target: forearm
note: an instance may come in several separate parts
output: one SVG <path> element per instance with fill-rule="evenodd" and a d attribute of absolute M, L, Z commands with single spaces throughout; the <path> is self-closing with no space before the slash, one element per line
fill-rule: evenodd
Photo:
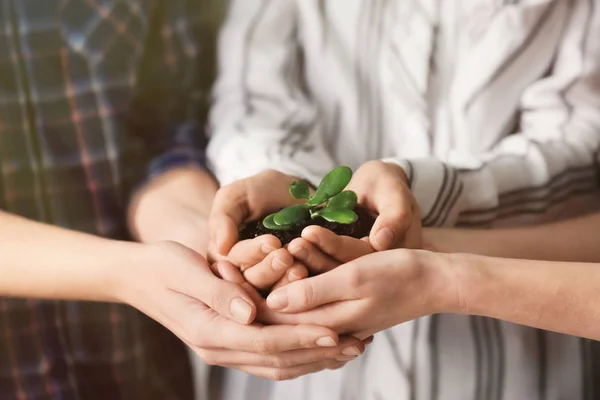
<path fill-rule="evenodd" d="M 35 222 L 11 215 L 0 211 L 0 292 L 0 296 L 11 297 L 26 297 L 52 299 L 65 299 L 103 301 L 116 301 L 115 294 L 116 281 L 120 269 L 130 267 L 141 254 L 138 244 L 114 241 Z"/>
<path fill-rule="evenodd" d="M 424 242 L 435 250 L 444 252 L 459 253 L 470 253 L 496 257 L 500 257 L 560 261 L 600 262 L 600 237 L 597 232 L 600 221 L 600 213 L 568 220 L 552 224 L 521 228 L 509 229 L 481 230 L 457 229 L 425 229 L 424 234 Z"/>
<path fill-rule="evenodd" d="M 600 265 L 589 263 L 566 263 L 492 258 L 469 255 L 452 255 L 451 260 L 456 272 L 461 311 L 466 314 L 485 316 L 556 332 L 585 337 L 596 340 L 600 339 L 600 293 L 598 289 L 600 281 Z"/>
<path fill-rule="evenodd" d="M 218 185 L 212 176 L 205 169 L 191 167 L 171 170 L 152 180 L 135 195 L 129 208 L 129 224 L 131 232 L 137 240 L 146 243 L 168 240 L 177 241 L 201 253 L 205 253 L 205 243 L 199 243 L 197 239 L 198 233 L 207 231 L 207 220 Z M 182 221 L 186 221 L 186 227 L 181 226 Z"/>

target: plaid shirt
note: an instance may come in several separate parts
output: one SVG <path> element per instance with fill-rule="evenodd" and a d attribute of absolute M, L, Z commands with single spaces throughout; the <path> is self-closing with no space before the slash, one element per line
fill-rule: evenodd
<path fill-rule="evenodd" d="M 128 193 L 143 177 L 150 158 L 152 175 L 181 164 L 203 164 L 201 136 L 202 116 L 187 112 L 205 109 L 202 91 L 210 78 L 203 65 L 209 65 L 199 39 L 213 39 L 205 24 L 216 15 L 219 1 L 175 0 L 0 0 L 0 209 L 36 220 L 116 239 L 128 239 L 125 218 Z M 186 351 L 181 343 L 162 327 L 127 306 L 70 302 L 0 299 L 0 400 L 75 399 L 189 399 L 193 397 L 190 369 Z"/>

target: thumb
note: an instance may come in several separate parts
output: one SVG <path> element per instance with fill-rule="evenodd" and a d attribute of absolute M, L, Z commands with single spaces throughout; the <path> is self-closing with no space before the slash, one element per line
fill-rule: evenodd
<path fill-rule="evenodd" d="M 376 220 L 371 230 L 369 237 L 370 243 L 376 251 L 383 251 L 395 248 L 400 244 L 405 234 L 410 228 L 413 222 L 412 197 L 408 189 L 402 187 L 391 189 L 388 186 L 385 191 L 380 190 L 374 195 L 372 207 L 379 215 Z"/>
<path fill-rule="evenodd" d="M 214 243 L 216 251 L 222 256 L 226 256 L 238 240 L 238 230 L 242 223 L 249 213 L 246 195 L 244 188 L 243 182 L 240 181 L 221 188 L 217 193 L 213 202 L 213 206 L 210 213 L 209 220 L 210 239 Z"/>

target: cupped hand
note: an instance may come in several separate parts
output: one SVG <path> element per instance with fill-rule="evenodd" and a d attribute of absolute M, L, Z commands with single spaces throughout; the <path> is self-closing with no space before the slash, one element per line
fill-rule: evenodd
<path fill-rule="evenodd" d="M 409 187 L 406 175 L 403 169 L 395 164 L 379 161 L 370 161 L 363 164 L 354 174 L 348 188 L 356 192 L 358 196 L 358 201 L 377 217 L 369 236 L 370 243 L 377 252 L 396 248 L 421 248 L 421 219 L 418 205 Z"/>
<path fill-rule="evenodd" d="M 289 195 L 289 187 L 297 178 L 275 171 L 269 170 L 248 178 L 237 181 L 221 188 L 216 195 L 209 219 L 210 236 L 209 261 L 227 260 L 241 269 L 247 281 L 257 288 L 262 289 L 270 288 L 276 281 L 288 281 L 301 278 L 308 274 L 304 267 L 296 263 L 294 259 L 282 245 L 279 239 L 272 235 L 263 235 L 253 239 L 239 241 L 239 230 L 245 223 L 258 220 L 267 214 L 297 202 Z"/>
<path fill-rule="evenodd" d="M 116 298 L 133 306 L 164 325 L 192 348 L 205 362 L 238 369 L 262 377 L 273 379 L 289 379 L 325 368 L 336 368 L 346 361 L 344 353 L 347 348 L 364 350 L 363 344 L 358 339 L 346 338 L 340 341 L 339 336 L 331 329 L 310 324 L 302 324 L 267 326 L 254 322 L 257 308 L 253 299 L 240 284 L 222 279 L 215 275 L 204 258 L 194 251 L 174 242 L 164 242 L 152 245 L 139 245 L 139 251 L 145 256 L 132 258 L 132 263 L 120 271 L 119 283 L 115 290 Z"/>
<path fill-rule="evenodd" d="M 345 236 L 339 236 L 321 227 L 313 226 L 307 227 L 302 233 L 302 237 L 291 242 L 288 248 L 289 252 L 298 261 L 304 264 L 314 274 L 326 272 L 342 264 L 376 251 L 383 251 L 395 248 L 420 248 L 422 241 L 421 221 L 418 205 L 408 186 L 407 179 L 402 168 L 397 165 L 378 161 L 371 161 L 362 165 L 354 174 L 348 188 L 356 192 L 360 204 L 366 207 L 372 214 L 377 216 L 368 238 L 357 239 Z M 276 287 L 282 287 L 279 283 Z"/>

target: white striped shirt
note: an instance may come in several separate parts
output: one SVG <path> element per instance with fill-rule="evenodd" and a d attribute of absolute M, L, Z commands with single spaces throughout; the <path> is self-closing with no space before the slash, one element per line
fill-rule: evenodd
<path fill-rule="evenodd" d="M 598 0 L 234 0 L 220 38 L 220 76 L 216 84 L 209 157 L 217 176 L 223 184 L 272 168 L 316 182 L 329 170 L 340 163 L 356 168 L 369 159 L 386 159 L 399 163 L 407 171 L 426 226 L 497 226 L 533 223 L 586 211 L 599 205 L 597 167 L 600 144 L 600 5 Z M 439 315 L 407 323 L 382 334 L 368 356 L 357 362 L 371 380 L 356 382 L 358 397 L 336 392 L 341 398 L 489 399 L 582 398 L 587 374 L 581 355 L 584 341 L 478 317 Z M 333 398 L 306 387 L 326 377 L 331 381 L 353 372 L 349 367 L 342 372 L 324 373 L 290 383 L 274 384 L 271 389 L 292 393 L 303 385 L 309 399 Z"/>

